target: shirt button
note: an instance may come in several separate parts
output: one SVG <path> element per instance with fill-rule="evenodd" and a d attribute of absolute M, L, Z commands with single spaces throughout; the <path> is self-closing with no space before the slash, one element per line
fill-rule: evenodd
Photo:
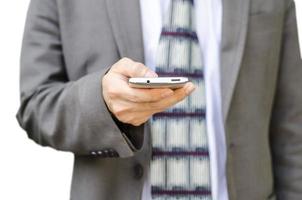
<path fill-rule="evenodd" d="M 142 165 L 138 163 L 136 164 L 135 164 L 133 168 L 134 170 L 134 178 L 138 180 L 142 178 L 144 173 L 144 170 Z"/>

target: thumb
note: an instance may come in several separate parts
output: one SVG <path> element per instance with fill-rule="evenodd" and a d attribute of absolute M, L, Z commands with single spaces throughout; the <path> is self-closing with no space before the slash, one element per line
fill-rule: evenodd
<path fill-rule="evenodd" d="M 115 64 L 112 68 L 113 71 L 117 73 L 121 74 L 127 77 L 157 77 L 158 75 L 153 71 L 147 67 L 143 64 L 138 62 L 136 62 L 128 58 L 123 58 Z"/>

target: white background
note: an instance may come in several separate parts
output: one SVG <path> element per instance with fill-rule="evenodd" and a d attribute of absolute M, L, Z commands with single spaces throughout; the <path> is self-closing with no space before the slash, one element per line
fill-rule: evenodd
<path fill-rule="evenodd" d="M 19 103 L 18 85 L 19 71 L 19 58 L 22 36 L 27 8 L 29 0 L 9 0 L 0 2 L 0 89 L 1 93 L 0 102 L 0 123 L 1 121 L 0 136 L 0 200 L 17 200 L 21 199 L 30 200 L 65 200 L 69 199 L 69 193 L 72 169 L 73 155 L 68 153 L 57 152 L 49 148 L 42 148 L 27 138 L 26 134 L 20 129 L 15 119 L 15 115 L 17 111 Z M 302 0 L 297 0 L 299 25 L 302 31 Z M 302 35 L 300 38 L 302 44 Z"/>

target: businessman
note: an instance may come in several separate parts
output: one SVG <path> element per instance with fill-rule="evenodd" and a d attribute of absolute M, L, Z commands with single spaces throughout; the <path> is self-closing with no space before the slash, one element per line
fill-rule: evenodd
<path fill-rule="evenodd" d="M 31 0 L 25 29 L 21 59 L 21 104 L 17 117 L 21 127 L 25 129 L 29 137 L 42 146 L 49 146 L 58 150 L 74 152 L 75 158 L 71 192 L 71 200 L 169 200 L 173 199 L 192 200 L 202 199 L 225 200 L 302 200 L 302 63 L 299 52 L 295 8 L 293 0 L 131 0 Z M 129 87 L 127 80 L 131 77 L 154 77 L 158 76 L 182 76 L 190 78 L 190 82 L 180 89 L 137 89 Z"/>

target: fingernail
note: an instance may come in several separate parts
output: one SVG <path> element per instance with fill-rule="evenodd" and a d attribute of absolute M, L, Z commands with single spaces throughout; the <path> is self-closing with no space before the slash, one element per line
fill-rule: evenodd
<path fill-rule="evenodd" d="M 166 98 L 171 96 L 175 93 L 174 92 L 170 90 L 171 91 L 167 91 L 161 94 L 162 98 Z"/>
<path fill-rule="evenodd" d="M 185 89 L 186 94 L 188 95 L 192 93 L 195 89 L 195 86 L 193 84 L 189 84 Z"/>
<path fill-rule="evenodd" d="M 145 74 L 145 77 L 150 77 L 150 78 L 154 77 L 158 77 L 158 75 L 154 72 L 150 70 L 146 72 L 148 73 Z"/>

